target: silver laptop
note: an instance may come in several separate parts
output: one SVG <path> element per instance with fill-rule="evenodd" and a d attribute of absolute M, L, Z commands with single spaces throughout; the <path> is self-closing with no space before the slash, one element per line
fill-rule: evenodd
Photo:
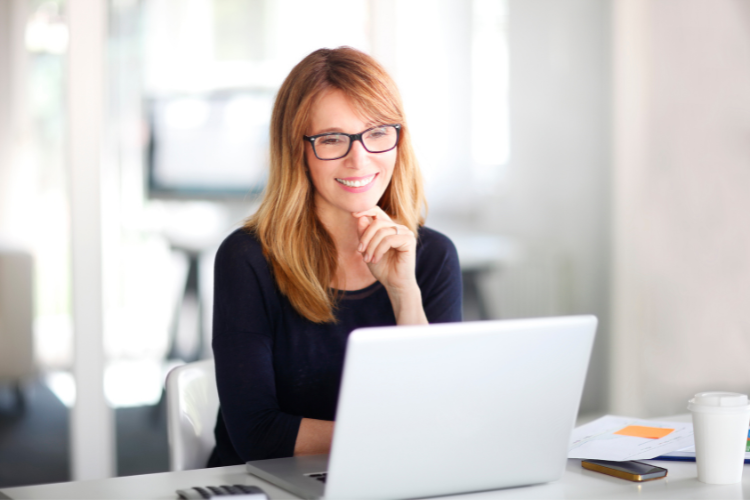
<path fill-rule="evenodd" d="M 471 492 L 547 482 L 560 478 L 565 468 L 570 435 L 576 419 L 597 323 L 595 316 L 566 317 L 440 324 L 423 326 L 364 328 L 353 331 L 348 341 L 331 454 L 247 462 L 247 471 L 305 499 L 412 498 Z"/>

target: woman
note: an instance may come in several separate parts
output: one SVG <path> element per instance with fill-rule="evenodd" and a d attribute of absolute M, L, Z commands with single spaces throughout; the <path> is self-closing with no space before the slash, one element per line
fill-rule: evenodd
<path fill-rule="evenodd" d="M 279 90 L 272 115 L 270 171 L 266 192 L 258 212 L 223 242 L 216 256 L 213 341 L 220 406 L 215 432 L 217 444 L 208 466 L 240 464 L 250 460 L 329 452 L 347 337 L 357 327 L 461 321 L 461 277 L 455 249 L 448 238 L 423 226 L 424 194 L 397 88 L 383 68 L 368 55 L 348 47 L 316 50 L 294 68 Z"/>

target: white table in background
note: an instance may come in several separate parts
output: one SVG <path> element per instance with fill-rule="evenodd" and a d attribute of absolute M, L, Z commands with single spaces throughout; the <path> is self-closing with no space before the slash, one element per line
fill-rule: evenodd
<path fill-rule="evenodd" d="M 461 268 L 465 297 L 476 301 L 477 311 L 480 319 L 484 320 L 491 319 L 489 301 L 482 290 L 480 282 L 483 276 L 500 269 L 519 259 L 520 251 L 518 243 L 512 239 L 504 236 L 486 233 L 481 233 L 458 231 L 452 231 L 448 233 L 456 247 Z"/>

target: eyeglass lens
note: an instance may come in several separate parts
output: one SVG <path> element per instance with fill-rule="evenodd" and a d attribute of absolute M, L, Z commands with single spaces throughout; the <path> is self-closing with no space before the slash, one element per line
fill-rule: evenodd
<path fill-rule="evenodd" d="M 363 145 L 367 151 L 374 153 L 385 152 L 395 147 L 398 137 L 396 127 L 388 125 L 374 128 L 363 133 L 362 138 Z M 331 134 L 317 138 L 314 143 L 315 152 L 319 159 L 335 159 L 345 156 L 349 150 L 351 138 L 345 134 Z"/>

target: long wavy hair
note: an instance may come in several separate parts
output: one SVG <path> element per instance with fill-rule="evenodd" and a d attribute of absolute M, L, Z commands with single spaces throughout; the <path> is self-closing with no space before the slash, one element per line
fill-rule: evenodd
<path fill-rule="evenodd" d="M 395 83 L 379 63 L 365 53 L 349 47 L 340 47 L 333 49 L 319 49 L 310 54 L 294 67 L 281 86 L 274 104 L 270 132 L 270 169 L 268 181 L 260 207 L 245 223 L 245 228 L 255 233 L 270 264 L 278 287 L 299 314 L 315 323 L 336 322 L 337 291 L 330 286 L 337 272 L 337 252 L 333 240 L 317 216 L 314 203 L 314 187 L 307 171 L 303 137 L 309 126 L 314 103 L 323 92 L 332 88 L 342 91 L 360 114 L 380 123 L 398 123 L 402 125 L 395 166 L 391 180 L 378 204 L 391 218 L 414 232 L 423 224 L 426 208 L 421 175 L 413 150 L 400 96 Z"/>

